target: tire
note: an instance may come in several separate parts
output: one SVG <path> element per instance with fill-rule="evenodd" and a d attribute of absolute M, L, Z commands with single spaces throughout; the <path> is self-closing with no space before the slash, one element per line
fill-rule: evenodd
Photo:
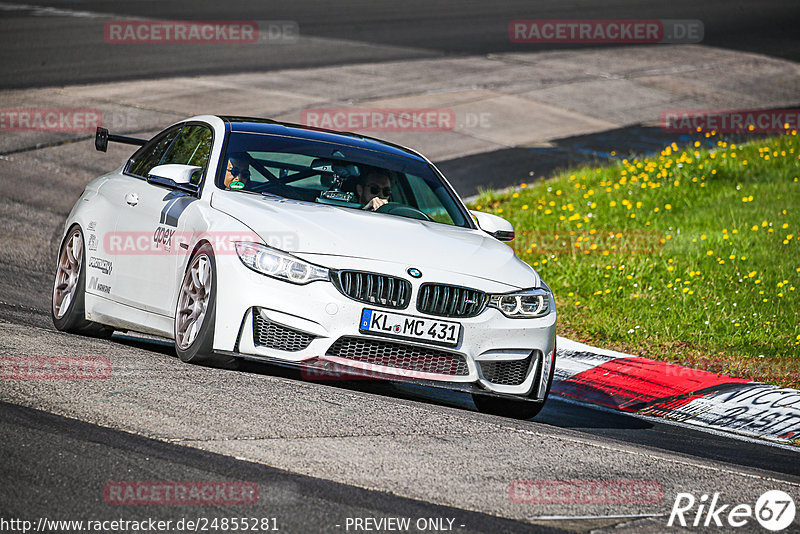
<path fill-rule="evenodd" d="M 174 324 L 175 349 L 178 356 L 183 362 L 230 369 L 238 368 L 240 361 L 237 357 L 215 354 L 213 350 L 215 323 L 217 278 L 215 258 L 211 246 L 206 243 L 196 250 L 188 263 L 181 285 L 176 305 Z"/>
<path fill-rule="evenodd" d="M 551 390 L 555 367 L 555 353 L 551 362 L 551 367 L 544 399 L 540 400 L 533 400 L 523 397 L 516 399 L 479 394 L 472 394 L 473 401 L 480 412 L 495 415 L 504 416 L 517 419 L 530 419 L 538 415 L 543 408 Z"/>
<path fill-rule="evenodd" d="M 73 225 L 68 231 L 59 248 L 57 269 L 55 276 L 50 308 L 53 325 L 60 331 L 96 337 L 108 338 L 115 332 L 112 327 L 86 320 L 85 315 L 85 297 L 86 275 L 85 246 L 82 231 L 78 225 Z"/>

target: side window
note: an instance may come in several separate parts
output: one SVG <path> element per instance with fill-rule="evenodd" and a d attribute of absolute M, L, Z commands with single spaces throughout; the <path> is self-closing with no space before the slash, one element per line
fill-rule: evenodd
<path fill-rule="evenodd" d="M 194 185 L 199 183 L 206 169 L 211 151 L 213 137 L 211 129 L 202 125 L 187 125 L 182 130 L 177 140 L 168 147 L 167 151 L 162 158 L 160 164 L 182 164 L 199 166 L 202 170 L 195 173 L 192 177 L 191 181 Z"/>
<path fill-rule="evenodd" d="M 162 134 L 153 141 L 135 153 L 130 160 L 126 169 L 128 173 L 145 178 L 146 178 L 151 169 L 159 164 L 170 145 L 177 136 L 181 130 L 179 126 Z"/>

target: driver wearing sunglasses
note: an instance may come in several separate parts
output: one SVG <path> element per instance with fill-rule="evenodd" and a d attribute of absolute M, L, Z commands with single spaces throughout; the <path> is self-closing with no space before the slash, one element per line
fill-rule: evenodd
<path fill-rule="evenodd" d="M 376 210 L 380 207 L 388 203 L 392 191 L 390 177 L 386 174 L 379 171 L 373 171 L 365 176 L 361 182 L 356 185 L 355 190 L 365 210 Z"/>
<path fill-rule="evenodd" d="M 231 155 L 228 160 L 226 170 L 224 181 L 225 187 L 230 187 L 231 183 L 236 182 L 240 182 L 246 185 L 249 181 L 251 176 L 250 167 L 250 158 L 248 154 L 244 153 L 237 153 Z"/>

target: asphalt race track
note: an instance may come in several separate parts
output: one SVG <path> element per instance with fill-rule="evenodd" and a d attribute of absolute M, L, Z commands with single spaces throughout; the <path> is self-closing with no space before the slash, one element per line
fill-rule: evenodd
<path fill-rule="evenodd" d="M 353 519 L 411 518 L 411 532 L 667 532 L 666 522 L 678 493 L 719 494 L 724 504 L 754 503 L 766 490 L 778 489 L 800 496 L 800 458 L 796 448 L 700 431 L 657 419 L 620 414 L 553 398 L 533 422 L 478 414 L 467 396 L 416 386 L 360 381 L 305 380 L 289 369 L 249 363 L 237 372 L 183 365 L 165 341 L 121 333 L 106 341 L 56 332 L 49 314 L 53 269 L 63 221 L 88 180 L 120 164 L 130 153 L 129 147 L 112 146 L 105 155 L 93 151 L 83 135 L 83 140 L 17 147 L 0 158 L 0 356 L 97 356 L 109 358 L 113 370 L 109 379 L 90 381 L 0 381 L 0 532 L 5 520 L 172 520 L 171 532 L 178 521 L 234 517 L 267 518 L 282 532 L 378 532 L 391 528 L 358 528 Z M 616 2 L 601 8 L 555 2 L 468 2 L 456 7 L 442 3 L 316 2 L 101 2 L 64 0 L 26 4 L 0 3 L 0 90 L 153 79 L 177 75 L 206 75 L 501 53 L 522 50 L 503 37 L 508 20 L 520 18 L 663 18 L 704 20 L 707 45 L 800 61 L 800 10 L 796 2 L 738 3 L 680 1 L 656 8 L 645 2 Z M 121 17 L 280 20 L 298 21 L 303 39 L 295 47 L 251 49 L 221 46 L 204 49 L 201 62 L 192 47 L 103 47 L 103 22 Z M 255 483 L 259 499 L 254 504 L 118 505 L 103 494 L 108 485 L 126 481 L 219 481 Z M 510 492 L 517 482 L 552 480 L 655 484 L 663 493 L 649 502 L 537 502 L 513 497 Z M 494 185 L 530 166 L 530 150 L 510 149 L 447 160 L 444 172 L 494 178 Z M 601 135 L 569 137 L 561 146 L 591 146 L 598 152 L 620 146 L 641 147 L 645 136 L 654 150 L 663 135 L 643 127 L 624 127 Z M 547 153 L 540 175 L 564 164 L 563 152 Z M 460 184 L 470 194 L 482 183 L 478 179 Z M 753 519 L 741 532 L 763 531 Z M 786 531 L 800 532 L 800 518 Z M 77 532 L 75 526 L 50 531 Z"/>
<path fill-rule="evenodd" d="M 0 87 L 26 87 L 198 74 L 264 71 L 293 67 L 309 67 L 373 61 L 494 53 L 527 50 L 527 46 L 508 42 L 507 23 L 515 19 L 587 19 L 598 18 L 625 19 L 701 19 L 705 27 L 705 45 L 756 52 L 797 61 L 800 57 L 797 28 L 800 23 L 800 7 L 791 0 L 734 3 L 723 1 L 701 2 L 682 0 L 658 4 L 639 0 L 620 0 L 598 4 L 519 0 L 491 2 L 476 0 L 458 3 L 458 9 L 445 2 L 410 1 L 400 6 L 393 2 L 349 1 L 332 3 L 325 1 L 279 2 L 233 1 L 223 2 L 181 0 L 173 2 L 130 0 L 123 2 L 53 0 L 32 4 L 77 12 L 74 16 L 51 18 L 44 9 L 24 9 L 30 3 L 0 3 L 0 61 L 5 68 L 0 73 Z M 162 47 L 120 46 L 111 51 L 103 44 L 104 21 L 132 17 L 157 19 L 230 20 L 289 20 L 298 22 L 301 36 L 308 37 L 296 45 L 269 48 L 221 46 L 205 51 L 199 63 L 187 47 L 175 46 Z M 559 48 L 554 45 L 536 45 L 539 50 Z M 582 45 L 568 44 L 558 46 L 571 50 Z"/>

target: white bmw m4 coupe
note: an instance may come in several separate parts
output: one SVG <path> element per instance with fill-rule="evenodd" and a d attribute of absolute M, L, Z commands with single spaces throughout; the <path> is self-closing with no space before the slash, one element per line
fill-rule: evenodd
<path fill-rule="evenodd" d="M 52 320 L 59 330 L 103 337 L 118 329 L 169 337 L 183 362 L 232 367 L 244 359 L 287 365 L 307 371 L 420 383 L 470 393 L 480 411 L 527 419 L 536 415 L 548 397 L 555 363 L 556 313 L 552 290 L 505 242 L 514 239 L 513 226 L 495 215 L 468 210 L 446 178 L 418 152 L 373 138 L 260 119 L 199 115 L 173 125 L 149 140 L 113 135 L 99 127 L 95 140 L 96 149 L 105 151 L 109 141 L 141 146 L 121 167 L 90 182 L 66 219 L 52 298 Z"/>

